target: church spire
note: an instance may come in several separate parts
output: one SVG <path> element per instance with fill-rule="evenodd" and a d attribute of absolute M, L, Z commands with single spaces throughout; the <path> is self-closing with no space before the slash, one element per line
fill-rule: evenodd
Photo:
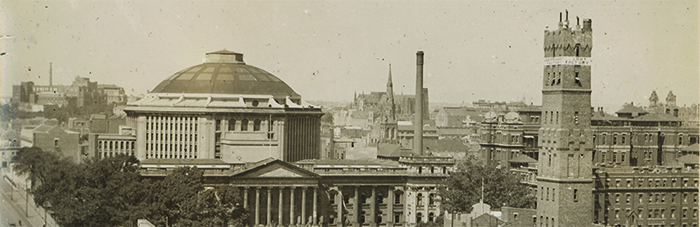
<path fill-rule="evenodd" d="M 388 116 L 391 121 L 396 120 L 395 107 L 394 96 L 393 89 L 393 85 L 391 69 L 391 64 L 389 64 L 389 71 L 386 94 L 388 98 L 389 110 L 389 116 Z"/>

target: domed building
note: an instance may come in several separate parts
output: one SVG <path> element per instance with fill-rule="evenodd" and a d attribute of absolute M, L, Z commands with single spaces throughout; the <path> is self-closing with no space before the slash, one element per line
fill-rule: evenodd
<path fill-rule="evenodd" d="M 228 163 L 256 162 L 269 157 L 290 162 L 306 159 L 320 159 L 320 118 L 323 114 L 319 108 L 302 101 L 302 97 L 278 77 L 260 68 L 246 64 L 243 60 L 243 54 L 225 50 L 206 53 L 205 62 L 179 71 L 161 82 L 141 100 L 128 104 L 124 110 L 127 114 L 127 125 L 135 130 L 136 138 L 133 149 L 135 156 L 141 160 L 148 159 L 220 159 Z"/>

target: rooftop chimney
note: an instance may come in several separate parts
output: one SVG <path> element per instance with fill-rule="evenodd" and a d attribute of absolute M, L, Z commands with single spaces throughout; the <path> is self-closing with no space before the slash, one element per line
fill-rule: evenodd
<path fill-rule="evenodd" d="M 563 26 L 562 18 L 562 14 L 560 11 L 558 27 L 560 30 Z"/>
<path fill-rule="evenodd" d="M 415 97 L 415 109 L 414 132 L 414 140 L 413 153 L 417 155 L 423 155 L 423 67 L 424 55 L 423 51 L 418 51 L 417 54 L 416 88 Z"/>
<path fill-rule="evenodd" d="M 590 19 L 584 19 L 583 22 L 583 26 L 582 31 L 588 31 L 588 32 L 592 31 L 592 27 L 591 26 L 592 20 Z"/>

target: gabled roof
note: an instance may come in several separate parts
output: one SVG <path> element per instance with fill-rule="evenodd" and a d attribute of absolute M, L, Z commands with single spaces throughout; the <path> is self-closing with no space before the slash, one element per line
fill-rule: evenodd
<path fill-rule="evenodd" d="M 693 151 L 697 152 L 700 151 L 700 144 L 696 143 L 696 144 L 691 145 L 681 149 L 683 151 Z"/>
<path fill-rule="evenodd" d="M 377 156 L 384 157 L 399 157 L 401 156 L 401 152 L 400 145 L 398 144 L 382 143 L 378 144 L 377 152 Z"/>
<path fill-rule="evenodd" d="M 54 125 L 49 125 L 43 124 L 33 129 L 34 133 L 47 133 L 56 127 L 58 126 Z"/>
<path fill-rule="evenodd" d="M 646 111 L 641 107 L 630 105 L 626 105 L 622 108 L 624 109 L 619 110 L 616 112 L 617 114 L 624 113 L 647 113 L 647 111 Z"/>
<path fill-rule="evenodd" d="M 471 148 L 469 146 L 464 144 L 460 139 L 443 139 L 441 140 L 424 140 L 424 146 L 426 151 L 436 152 L 455 151 L 467 151 Z"/>
<path fill-rule="evenodd" d="M 295 162 L 298 164 L 305 165 L 313 164 L 314 165 L 325 165 L 329 166 L 336 165 L 361 166 L 370 166 L 393 167 L 400 167 L 399 163 L 395 161 L 380 159 L 359 159 L 355 160 L 349 159 L 306 159 Z"/>
<path fill-rule="evenodd" d="M 616 117 L 616 116 L 605 113 L 597 112 L 595 112 L 593 116 L 591 118 L 592 121 L 617 121 L 628 120 L 624 118 L 622 118 Z"/>
<path fill-rule="evenodd" d="M 505 222 L 500 219 L 499 218 L 489 214 L 483 214 L 473 219 L 472 224 L 472 226 L 481 226 L 496 227 L 500 226 L 505 223 Z"/>
<path fill-rule="evenodd" d="M 531 105 L 529 106 L 528 106 L 517 108 L 516 112 L 541 112 L 542 106 L 537 106 Z"/>
<path fill-rule="evenodd" d="M 677 159 L 679 163 L 688 164 L 698 164 L 699 162 L 699 155 L 691 154 L 687 155 L 685 155 L 680 157 Z"/>
<path fill-rule="evenodd" d="M 537 163 L 538 161 L 526 155 L 518 155 L 518 156 L 510 160 L 507 161 L 510 163 Z"/>
<path fill-rule="evenodd" d="M 642 121 L 661 122 L 670 122 L 675 121 L 679 122 L 683 120 L 670 114 L 648 114 L 635 118 L 631 119 L 631 121 Z"/>
<path fill-rule="evenodd" d="M 231 177 L 238 178 L 317 178 L 319 175 L 311 171 L 302 168 L 296 165 L 273 158 L 267 158 L 256 163 L 252 163 L 244 166 L 241 170 L 235 172 Z"/>

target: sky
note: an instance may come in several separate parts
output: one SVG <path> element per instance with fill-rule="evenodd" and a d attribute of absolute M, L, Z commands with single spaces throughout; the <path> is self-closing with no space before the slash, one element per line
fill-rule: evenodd
<path fill-rule="evenodd" d="M 11 96 L 11 85 L 30 80 L 41 85 L 49 85 L 49 63 L 53 64 L 53 84 L 71 84 L 76 76 L 87 77 L 102 84 L 116 84 L 125 88 L 128 94 L 145 93 L 175 72 L 203 62 L 205 53 L 225 49 L 243 53 L 246 63 L 269 71 L 284 81 L 306 100 L 351 100 L 354 93 L 385 91 L 390 63 L 395 93 L 413 94 L 415 90 L 416 51 L 425 52 L 424 84 L 429 90 L 430 102 L 467 103 L 482 99 L 494 101 L 524 101 L 537 105 L 542 103 L 543 39 L 545 29 L 556 29 L 560 13 L 568 9 L 570 22 L 575 25 L 576 17 L 592 19 L 593 34 L 592 105 L 618 110 L 625 101 L 648 106 L 648 96 L 655 90 L 663 101 L 671 90 L 680 106 L 699 103 L 700 50 L 698 1 L 352 1 L 32 1 L 0 0 L 2 69 L 2 96 Z"/>

